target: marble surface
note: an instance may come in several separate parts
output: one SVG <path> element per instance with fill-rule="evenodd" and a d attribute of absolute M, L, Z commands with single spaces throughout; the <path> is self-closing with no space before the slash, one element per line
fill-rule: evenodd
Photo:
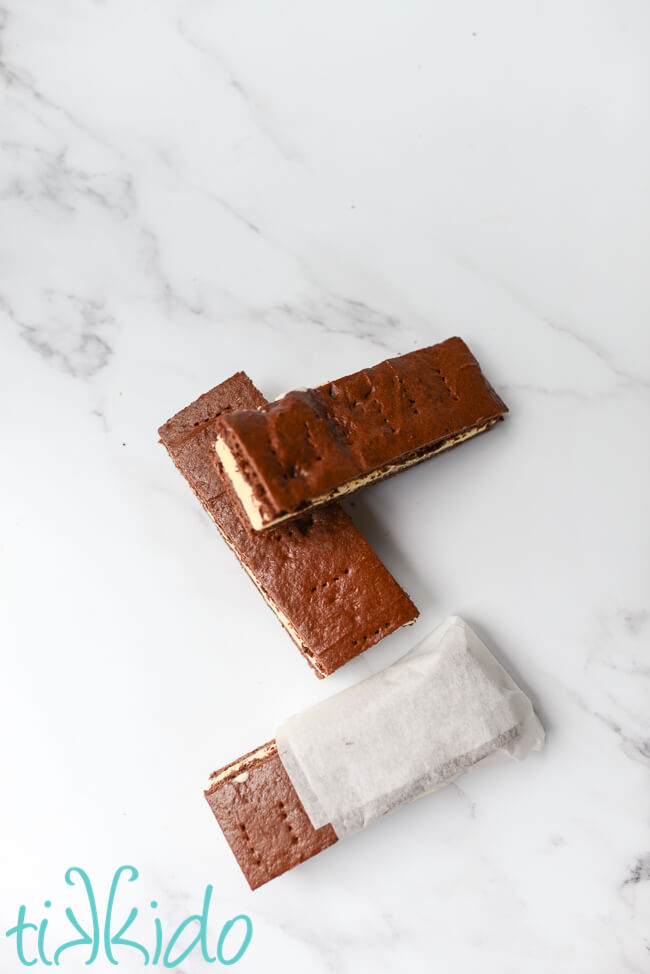
<path fill-rule="evenodd" d="M 319 3 L 96 0 L 2 0 L 0 14 L 0 79 L 3 102 L 0 154 L 0 380 L 3 426 L 0 732 L 3 780 L 0 907 L 3 934 L 23 903 L 40 918 L 49 897 L 52 932 L 78 892 L 63 884 L 67 867 L 84 866 L 103 900 L 116 867 L 129 863 L 141 871 L 130 898 L 144 911 L 154 897 L 167 931 L 200 907 L 205 884 L 214 884 L 211 930 L 241 912 L 254 921 L 253 941 L 237 970 L 320 974 L 441 970 L 448 974 L 612 974 L 650 971 L 648 469 L 649 360 L 648 335 L 648 8 L 635 0 L 529 3 Z M 486 436 L 358 496 L 348 510 L 422 610 L 416 628 L 390 637 L 326 681 L 317 681 L 222 542 L 157 441 L 157 425 L 209 387 L 242 367 L 269 398 L 297 385 L 314 384 L 454 334 L 465 337 L 512 411 L 506 422 Z M 489 769 L 399 812 L 251 894 L 201 795 L 209 771 L 268 739 L 286 716 L 384 667 L 450 613 L 463 614 L 532 697 L 549 734 L 544 751 L 521 764 Z M 0 936 L 2 971 L 20 970 L 12 940 Z M 141 970 L 142 956 L 121 947 L 121 970 Z M 83 951 L 69 951 L 61 969 L 82 970 Z M 210 970 L 195 952 L 178 970 Z"/>

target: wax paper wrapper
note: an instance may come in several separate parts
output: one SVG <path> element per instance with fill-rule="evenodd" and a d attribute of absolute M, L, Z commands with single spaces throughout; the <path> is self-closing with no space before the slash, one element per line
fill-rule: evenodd
<path fill-rule="evenodd" d="M 396 807 L 451 782 L 467 771 L 498 761 L 523 759 L 531 750 L 541 749 L 545 734 L 529 700 L 463 619 L 451 616 L 396 663 L 381 672 L 288 719 L 275 734 L 279 756 L 315 829 L 331 823 L 339 839 L 358 831 Z"/>

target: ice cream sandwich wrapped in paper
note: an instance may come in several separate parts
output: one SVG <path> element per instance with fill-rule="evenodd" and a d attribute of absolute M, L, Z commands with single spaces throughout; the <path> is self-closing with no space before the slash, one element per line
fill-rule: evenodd
<path fill-rule="evenodd" d="M 360 830 L 392 809 L 453 781 L 460 775 L 481 766 L 509 759 L 520 760 L 543 745 L 544 732 L 530 701 L 468 625 L 458 617 L 450 617 L 406 655 L 385 670 L 287 720 L 276 734 L 279 757 L 315 829 L 331 823 L 339 839 Z"/>

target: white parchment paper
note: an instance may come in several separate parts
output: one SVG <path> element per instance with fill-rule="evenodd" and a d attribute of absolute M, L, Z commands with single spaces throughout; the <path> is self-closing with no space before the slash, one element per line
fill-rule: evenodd
<path fill-rule="evenodd" d="M 529 700 L 462 618 L 450 617 L 391 667 L 288 719 L 275 734 L 279 756 L 315 829 L 331 823 L 339 839 L 358 831 L 393 808 L 447 784 L 470 769 L 507 759 L 522 760 L 530 751 L 541 749 L 545 734 Z"/>

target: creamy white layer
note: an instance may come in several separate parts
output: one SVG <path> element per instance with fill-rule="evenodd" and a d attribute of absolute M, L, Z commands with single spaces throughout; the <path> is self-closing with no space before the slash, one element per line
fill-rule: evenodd
<path fill-rule="evenodd" d="M 278 751 L 274 742 L 270 742 L 246 757 L 235 762 L 221 770 L 210 775 L 209 784 L 209 789 L 220 783 L 220 782 L 254 762 L 270 756 Z M 236 776 L 235 780 L 242 781 L 246 780 L 243 776 L 244 772 Z"/>
<path fill-rule="evenodd" d="M 218 436 L 214 446 L 225 473 L 229 478 L 238 497 L 254 529 L 261 530 L 265 525 L 261 515 L 260 503 L 248 481 L 244 477 L 234 456 L 223 438 Z"/>

